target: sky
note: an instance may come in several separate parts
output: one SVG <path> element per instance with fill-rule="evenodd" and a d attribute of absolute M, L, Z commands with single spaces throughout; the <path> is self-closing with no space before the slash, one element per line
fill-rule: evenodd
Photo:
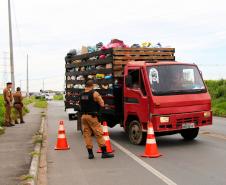
<path fill-rule="evenodd" d="M 224 0 L 191 0 L 187 1 L 179 0 L 164 1 L 148 0 L 116 0 L 112 1 L 102 0 L 84 0 L 80 1 L 76 0 L 66 0 L 62 1 L 50 0 L 11 0 L 13 29 L 14 55 L 16 86 L 22 85 L 22 89 L 26 89 L 26 56 L 28 53 L 29 59 L 29 67 L 30 91 L 38 91 L 44 87 L 44 89 L 63 90 L 64 86 L 64 58 L 67 52 L 71 49 L 80 49 L 82 45 L 94 45 L 101 41 L 107 45 L 112 38 L 117 38 L 124 41 L 128 45 L 149 41 L 154 44 L 159 42 L 164 46 L 176 47 L 176 60 L 183 62 L 196 63 L 202 72 L 204 79 L 226 79 L 226 1 Z M 4 81 L 10 81 L 8 52 L 9 50 L 8 21 L 7 0 L 0 0 L 0 90 Z"/>

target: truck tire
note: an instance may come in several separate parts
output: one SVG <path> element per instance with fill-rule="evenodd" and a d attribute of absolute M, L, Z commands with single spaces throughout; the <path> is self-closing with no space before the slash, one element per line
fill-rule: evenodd
<path fill-rule="evenodd" d="M 144 132 L 142 132 L 142 127 L 139 121 L 135 120 L 133 121 L 132 121 L 129 123 L 128 134 L 130 142 L 135 145 L 140 145 L 145 143 L 146 137 L 146 133 Z"/>
<path fill-rule="evenodd" d="M 70 121 L 73 120 L 74 120 L 74 115 L 72 114 L 68 114 L 68 117 Z"/>
<path fill-rule="evenodd" d="M 182 130 L 181 132 L 181 136 L 185 139 L 183 140 L 191 140 L 195 139 L 198 135 L 199 131 L 199 128 L 193 128 L 191 129 Z"/>

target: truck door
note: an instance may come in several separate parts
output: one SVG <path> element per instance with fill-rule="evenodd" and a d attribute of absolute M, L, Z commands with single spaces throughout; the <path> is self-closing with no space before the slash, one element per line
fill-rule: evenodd
<path fill-rule="evenodd" d="M 148 122 L 149 114 L 149 103 L 147 95 L 147 89 L 145 86 L 144 79 L 144 73 L 140 67 L 128 67 L 128 70 L 125 71 L 125 75 L 124 94 L 124 116 L 125 120 L 124 125 L 126 124 L 126 120 L 133 118 L 137 118 L 142 128 L 142 131 L 146 130 L 146 123 Z"/>

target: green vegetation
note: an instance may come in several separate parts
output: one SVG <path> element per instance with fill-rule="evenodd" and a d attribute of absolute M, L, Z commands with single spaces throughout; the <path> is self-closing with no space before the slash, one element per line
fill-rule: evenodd
<path fill-rule="evenodd" d="M 36 99 L 34 105 L 34 107 L 39 108 L 47 108 L 48 104 L 46 100 L 40 99 Z"/>
<path fill-rule="evenodd" d="M 220 80 L 209 80 L 205 81 L 212 99 L 212 106 L 213 114 L 216 116 L 226 116 L 226 80 L 222 80 L 224 79 Z"/>
<path fill-rule="evenodd" d="M 23 181 L 25 181 L 30 180 L 35 178 L 31 175 L 29 174 L 28 174 L 20 176 L 20 180 Z"/>
<path fill-rule="evenodd" d="M 31 96 L 32 97 L 27 97 L 23 99 L 23 101 L 24 105 L 28 105 L 34 103 L 35 99 L 35 97 Z"/>
<path fill-rule="evenodd" d="M 5 128 L 4 128 L 0 126 L 0 135 L 5 133 Z"/>
<path fill-rule="evenodd" d="M 60 95 L 55 95 L 54 98 L 54 100 L 63 100 L 63 94 L 58 94 Z"/>
<path fill-rule="evenodd" d="M 3 124 L 4 118 L 5 107 L 4 109 L 4 102 L 3 97 L 4 96 L 0 95 L 0 126 L 4 125 Z"/>

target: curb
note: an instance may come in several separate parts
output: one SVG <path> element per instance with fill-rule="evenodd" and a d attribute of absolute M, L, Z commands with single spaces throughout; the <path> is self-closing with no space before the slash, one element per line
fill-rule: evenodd
<path fill-rule="evenodd" d="M 38 153 L 40 155 L 35 155 L 32 157 L 31 166 L 30 164 L 29 174 L 32 178 L 24 184 L 29 185 L 37 185 L 38 174 L 39 168 L 40 158 L 41 154 L 41 150 L 42 144 L 40 143 L 36 143 L 34 148 L 34 152 Z M 41 133 L 41 138 L 43 139 L 44 126 L 45 122 L 45 117 L 42 117 L 41 124 L 39 131 L 40 135 Z"/>

